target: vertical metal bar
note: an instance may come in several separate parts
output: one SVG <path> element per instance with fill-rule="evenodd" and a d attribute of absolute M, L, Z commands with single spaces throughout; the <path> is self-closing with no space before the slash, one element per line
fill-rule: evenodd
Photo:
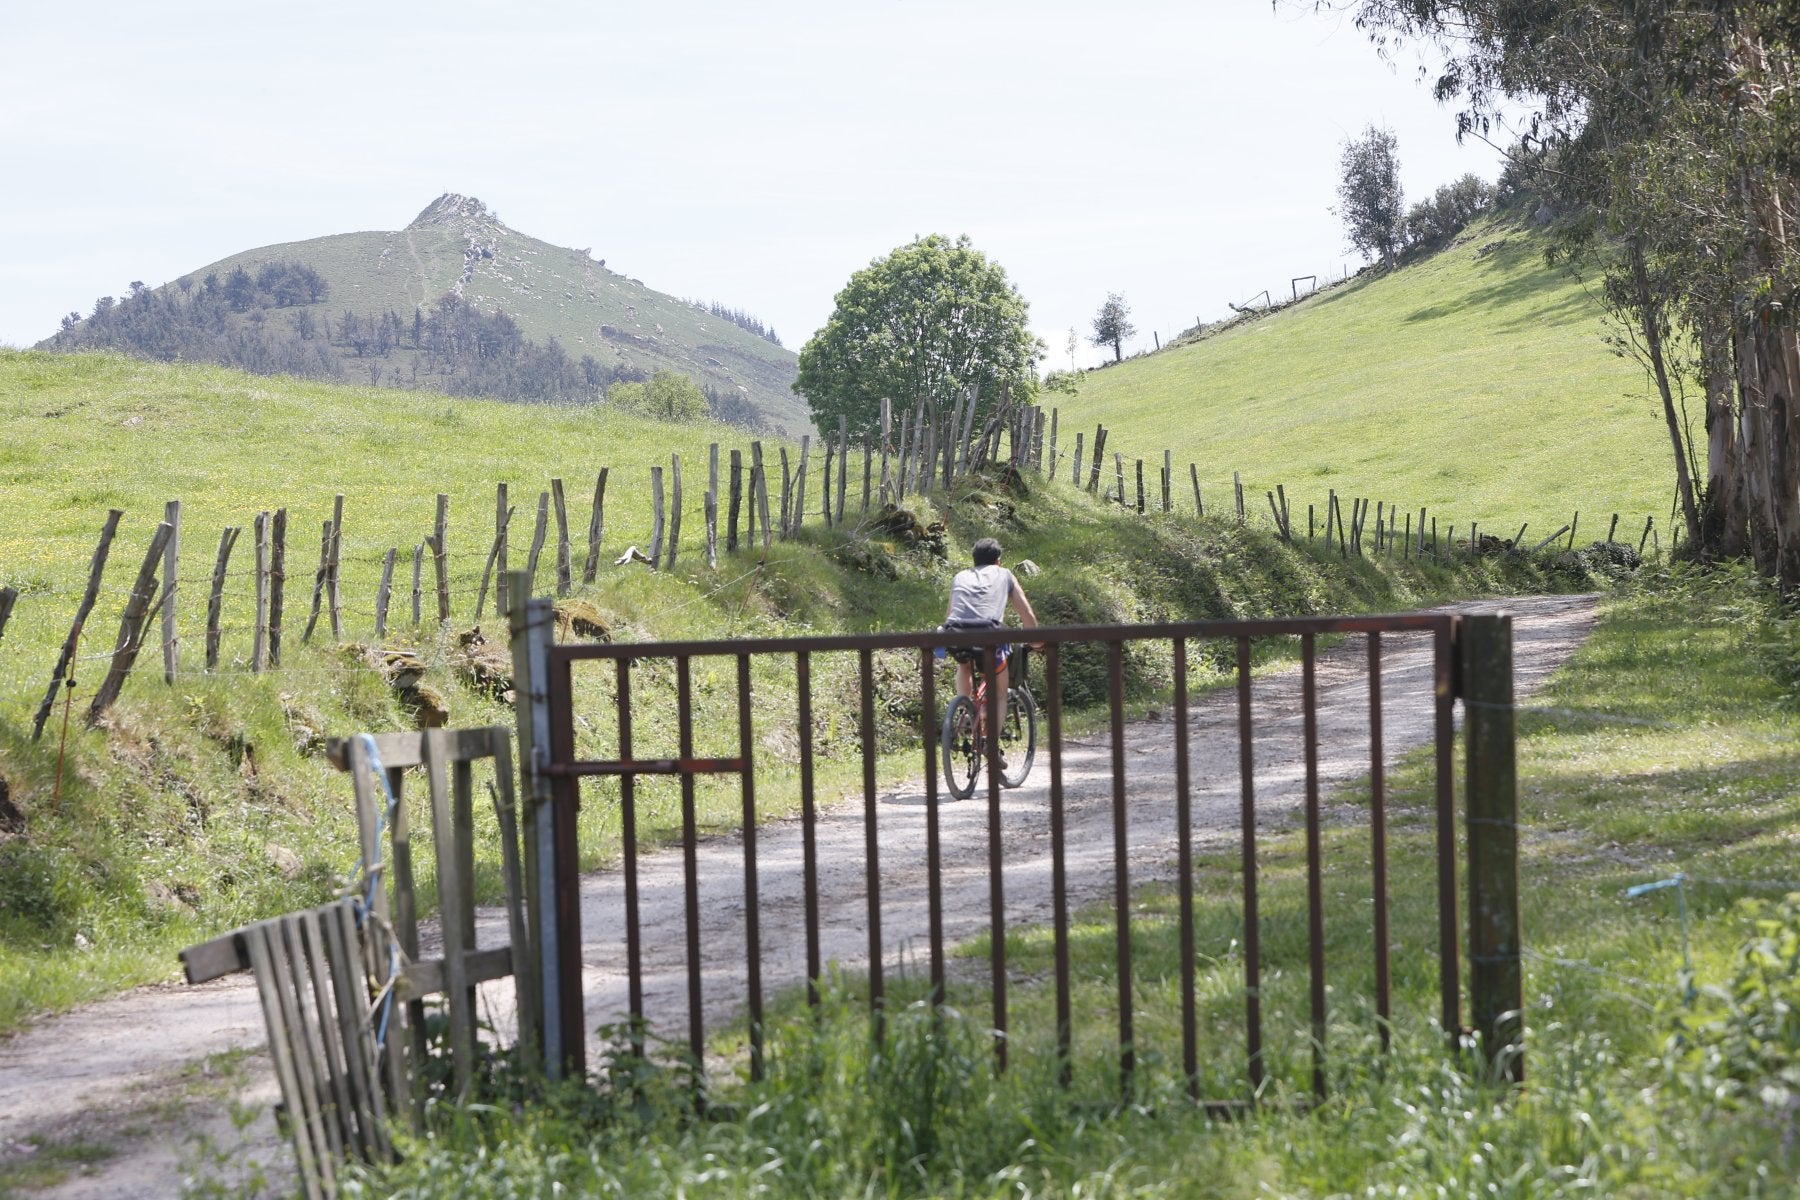
<path fill-rule="evenodd" d="M 1469 934 L 1471 1018 L 1486 1065 L 1518 1083 L 1524 1080 L 1525 1064 L 1521 1043 L 1523 1007 L 1518 896 L 1516 735 L 1511 617 L 1503 614 L 1462 618 L 1460 649 L 1465 710 L 1466 784 L 1469 880 Z"/>
<path fill-rule="evenodd" d="M 704 1027 L 702 1007 L 701 952 L 697 866 L 697 838 L 694 776 L 685 771 L 680 775 L 688 989 L 689 1050 L 697 1086 L 704 1090 Z M 677 658 L 679 758 L 686 760 L 693 758 L 691 687 L 691 663 L 687 656 Z"/>
<path fill-rule="evenodd" d="M 1326 1093 L 1324 1060 L 1326 1031 L 1326 1003 L 1323 918 L 1321 827 L 1318 770 L 1318 726 L 1316 688 L 1316 647 L 1313 633 L 1302 634 L 1303 729 L 1305 765 L 1305 802 L 1310 1005 L 1313 1068 L 1312 1083 L 1314 1095 L 1322 1100 Z"/>
<path fill-rule="evenodd" d="M 943 948 L 943 919 L 938 777 L 938 731 L 934 725 L 938 712 L 936 697 L 937 668 L 935 652 L 929 648 L 921 649 L 921 684 L 925 773 L 930 973 L 931 1003 L 940 1006 L 946 998 L 946 986 Z"/>
<path fill-rule="evenodd" d="M 865 648 L 859 652 L 861 695 L 860 731 L 864 792 L 865 845 L 869 951 L 869 996 L 872 1038 L 878 1044 L 883 1040 L 885 1028 L 882 949 L 880 914 L 879 841 L 876 788 L 875 733 L 872 652 Z"/>
<path fill-rule="evenodd" d="M 547 764 L 551 741 L 547 690 L 549 634 L 552 618 L 550 601 L 531 599 L 529 573 L 515 572 L 508 578 L 513 600 L 509 615 L 516 695 L 516 721 L 525 807 L 524 856 L 528 920 L 535 947 L 540 981 L 537 993 L 542 1007 L 537 1022 L 542 1035 L 546 1072 L 553 1081 L 565 1077 L 565 1056 L 559 975 L 561 965 L 553 869 L 555 838 L 550 777 L 541 769 Z"/>
<path fill-rule="evenodd" d="M 1130 932 L 1130 900 L 1128 858 L 1123 701 L 1123 643 L 1118 641 L 1107 642 L 1112 770 L 1116 948 L 1119 1036 L 1119 1062 L 1121 1095 L 1129 1100 L 1135 1069 L 1132 993 L 1133 989 Z"/>
<path fill-rule="evenodd" d="M 807 995 L 809 1006 L 817 1007 L 820 999 L 816 984 L 822 973 L 819 927 L 815 793 L 814 788 L 812 710 L 810 653 L 802 651 L 796 653 L 796 680 L 801 760 L 800 764 L 803 834 L 803 880 L 807 966 Z"/>
<path fill-rule="evenodd" d="M 640 1055 L 643 1051 L 642 1038 L 644 1022 L 636 817 L 635 776 L 627 773 L 621 777 L 620 784 L 629 1008 L 633 1046 Z M 622 657 L 615 660 L 620 759 L 629 761 L 632 757 L 632 733 L 630 671 L 632 660 Z"/>
<path fill-rule="evenodd" d="M 742 791 L 745 909 L 746 965 L 750 1043 L 750 1074 L 753 1081 L 762 1080 L 764 1064 L 764 1023 L 760 949 L 759 898 L 757 863 L 757 834 L 754 783 L 751 666 L 750 655 L 742 654 L 737 657 L 739 751 L 743 764 L 740 780 Z M 803 758 L 807 770 L 810 775 L 810 764 Z"/>
<path fill-rule="evenodd" d="M 1001 838 L 1001 756 L 999 746 L 1001 730 L 1000 706 L 1002 694 L 997 677 L 997 648 L 988 647 L 983 650 L 983 669 L 986 682 L 985 749 L 987 755 L 990 918 L 990 956 L 993 1027 L 997 1070 L 1004 1071 L 1008 1064 L 1007 1028 L 1008 1024 L 1003 865 Z"/>
<path fill-rule="evenodd" d="M 1062 748 L 1062 692 L 1060 684 L 1060 644 L 1052 642 L 1046 646 L 1045 685 L 1047 694 L 1050 777 L 1049 788 L 1051 836 L 1057 1043 L 1059 1063 L 1059 1083 L 1066 1088 L 1072 1083 L 1072 1025 L 1064 809 Z"/>
<path fill-rule="evenodd" d="M 585 1015 L 581 977 L 580 869 L 578 827 L 580 779 L 570 776 L 556 776 L 551 779 L 552 821 L 554 832 L 553 862 L 554 902 L 556 910 L 559 1001 L 563 1058 L 570 1077 L 579 1078 L 585 1073 L 586 1051 Z M 547 682 L 551 732 L 550 761 L 567 763 L 576 757 L 570 662 L 566 659 L 550 659 Z M 527 613 L 545 612 L 551 610 L 548 601 L 526 604 Z"/>
<path fill-rule="evenodd" d="M 1195 985 L 1193 887 L 1189 745 L 1188 666 L 1185 639 L 1176 639 L 1173 644 L 1173 689 L 1176 789 L 1176 817 L 1178 844 L 1179 912 L 1183 1052 L 1183 1067 L 1190 1099 L 1198 1099 L 1197 1032 Z"/>
<path fill-rule="evenodd" d="M 1236 643 L 1236 663 L 1239 723 L 1239 766 L 1241 786 L 1241 842 L 1243 889 L 1243 929 L 1248 1077 L 1253 1098 L 1260 1096 L 1264 1080 L 1260 996 L 1260 934 L 1256 840 L 1250 639 L 1240 636 Z"/>
<path fill-rule="evenodd" d="M 1436 706 L 1435 752 L 1437 831 L 1440 981 L 1442 1029 L 1453 1046 L 1461 1037 L 1460 996 L 1460 971 L 1457 931 L 1455 796 L 1453 761 L 1454 735 L 1454 701 L 1452 672 L 1454 617 L 1434 632 L 1434 687 Z"/>
<path fill-rule="evenodd" d="M 1391 1050 L 1391 993 L 1385 801 L 1385 771 L 1382 716 L 1381 637 L 1379 631 L 1368 634 L 1368 670 L 1370 690 L 1371 769 L 1371 812 L 1376 998 L 1381 1047 L 1384 1054 Z"/>

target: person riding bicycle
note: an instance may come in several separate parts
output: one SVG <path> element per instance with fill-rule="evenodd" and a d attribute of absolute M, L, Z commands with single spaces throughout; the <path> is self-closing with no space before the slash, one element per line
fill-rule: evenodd
<path fill-rule="evenodd" d="M 1000 565 L 1003 548 L 995 538 L 979 539 L 973 546 L 973 567 L 957 572 L 952 582 L 944 628 L 949 631 L 998 628 L 1003 624 L 1006 608 L 1010 605 L 1027 628 L 1037 627 L 1038 621 L 1030 603 L 1013 572 Z M 1001 645 L 996 652 L 996 670 L 991 686 L 997 689 L 1001 726 L 1005 724 L 1007 700 L 1006 674 L 1011 645 Z M 957 694 L 966 697 L 972 696 L 974 655 L 964 652 L 956 655 L 958 662 L 956 681 Z"/>

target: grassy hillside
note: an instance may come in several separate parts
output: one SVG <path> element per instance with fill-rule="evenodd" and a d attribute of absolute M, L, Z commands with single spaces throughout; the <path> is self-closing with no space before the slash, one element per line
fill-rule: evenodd
<path fill-rule="evenodd" d="M 1131 515 L 1062 486 L 1016 492 L 977 482 L 919 516 L 946 521 L 950 561 L 895 546 L 870 527 L 827 532 L 814 523 L 762 564 L 743 552 L 708 570 L 699 547 L 705 445 L 718 429 L 657 425 L 608 414 L 319 385 L 106 356 L 0 352 L 0 419 L 14 435 L 0 446 L 0 577 L 22 592 L 0 650 L 0 926 L 0 1027 L 126 984 L 169 975 L 178 947 L 246 920 L 328 897 L 353 859 L 354 831 L 343 782 L 319 757 L 320 736 L 405 727 L 414 715 L 360 648 L 300 643 L 318 532 L 336 491 L 345 493 L 345 639 L 368 643 L 381 553 L 395 543 L 409 549 L 430 526 L 436 492 L 450 495 L 454 620 L 446 631 L 412 628 L 408 603 L 398 604 L 386 646 L 414 650 L 458 727 L 512 721 L 508 706 L 471 684 L 458 663 L 491 530 L 495 481 L 510 479 L 520 509 L 513 561 L 520 562 L 536 494 L 554 473 L 570 481 L 572 525 L 583 531 L 596 469 L 608 464 L 606 564 L 585 594 L 619 638 L 705 637 L 927 627 L 939 621 L 951 569 L 977 537 L 999 531 L 1013 556 L 1041 563 L 1030 592 L 1045 621 L 1076 623 L 1404 608 L 1445 593 L 1544 586 L 1539 569 L 1489 558 L 1453 571 L 1404 562 L 1342 561 L 1227 520 Z M 102 731 L 81 724 L 151 528 L 172 496 L 185 501 L 180 627 L 185 674 L 167 687 L 152 646 Z M 287 504 L 294 532 L 284 669 L 258 677 L 247 672 L 253 587 L 249 541 L 239 541 L 226 595 L 222 670 L 202 672 L 203 592 L 221 527 Z M 32 743 L 28 725 L 79 597 L 92 544 L 108 505 L 128 512 L 86 640 L 59 799 L 59 726 Z M 611 557 L 648 534 L 647 468 L 674 450 L 689 464 L 682 555 L 674 572 L 611 566 Z M 855 787 L 858 752 L 841 714 L 856 694 L 853 657 L 821 656 L 814 668 L 818 710 L 821 788 Z M 918 699 L 905 657 L 880 659 L 882 774 L 916 770 Z M 755 684 L 758 745 L 794 746 L 791 674 L 759 659 Z M 673 745 L 671 671 L 641 675 L 633 716 L 640 748 Z M 617 852 L 620 827 L 613 783 L 591 785 L 582 812 L 583 860 L 594 866 Z M 728 736 L 735 697 L 717 667 L 697 670 L 702 737 Z M 679 790 L 648 779 L 638 785 L 642 836 L 662 839 L 678 821 Z M 576 702 L 597 721 L 580 735 L 583 750 L 603 752 L 611 700 L 603 679 L 583 678 Z M 758 799 L 771 817 L 797 805 L 791 769 L 776 753 L 763 762 Z M 707 782 L 698 790 L 703 824 L 728 828 L 738 808 L 735 790 Z M 1166 685 L 1154 665 L 1131 661 L 1130 684 L 1143 696 Z M 1064 697 L 1079 710 L 1083 676 L 1071 659 Z M 482 882 L 493 891 L 495 852 L 484 841 Z"/>
<path fill-rule="evenodd" d="M 477 200 L 452 194 L 438 198 L 403 230 L 347 233 L 252 249 L 197 268 L 187 277 L 199 282 L 212 273 L 223 279 L 240 266 L 253 276 L 267 263 L 300 262 L 319 272 L 331 289 L 326 301 L 281 310 L 270 319 L 292 323 L 304 309 L 335 322 L 346 310 L 361 315 L 393 310 L 409 325 L 416 307 L 428 308 L 452 290 L 484 310 L 500 309 L 517 320 L 525 336 L 541 345 L 555 336 L 573 360 L 591 354 L 605 369 L 624 364 L 646 372 L 671 368 L 720 393 L 739 395 L 761 413 L 768 428 L 787 428 L 796 436 L 811 423 L 805 404 L 790 391 L 798 367 L 795 353 L 604 265 L 609 248 L 574 249 L 555 246 L 509 228 Z M 346 366 L 356 378 L 370 361 L 346 356 Z M 405 369 L 397 360 L 385 365 L 394 378 Z M 752 307 L 747 298 L 720 298 Z"/>
<path fill-rule="evenodd" d="M 1443 252 L 1382 277 L 1370 274 L 1264 319 L 1236 326 L 1218 335 L 1089 374 L 1079 396 L 1062 405 L 1063 443 L 1103 422 L 1111 431 L 1108 447 L 1159 461 L 1164 447 L 1173 450 L 1184 485 L 1189 461 L 1197 463 L 1208 502 L 1229 500 L 1232 471 L 1241 471 L 1256 509 L 1267 513 L 1263 492 L 1281 482 L 1304 520 L 1306 503 L 1324 505 L 1327 491 L 1430 509 L 1465 530 L 1471 520 L 1507 537 L 1525 520 L 1545 536 L 1580 509 L 1582 531 L 1604 536 L 1606 515 L 1617 511 L 1635 539 L 1649 513 L 1663 526 L 1674 490 L 1669 445 L 1659 406 L 1640 369 L 1602 344 L 1602 314 L 1581 283 L 1543 264 L 1543 239 L 1504 217 L 1475 225 Z"/>

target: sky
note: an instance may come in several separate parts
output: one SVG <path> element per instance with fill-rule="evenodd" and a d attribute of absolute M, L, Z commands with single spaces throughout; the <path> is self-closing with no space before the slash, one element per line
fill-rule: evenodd
<path fill-rule="evenodd" d="M 1046 366 L 1067 365 L 1071 326 L 1083 366 L 1102 355 L 1085 338 L 1108 292 L 1124 294 L 1140 332 L 1128 352 L 1307 275 L 1331 276 L 1359 266 L 1332 211 L 1342 145 L 1372 123 L 1395 130 L 1408 203 L 1465 172 L 1495 178 L 1499 152 L 1475 140 L 1458 146 L 1453 112 L 1434 103 L 1413 62 L 1385 63 L 1346 16 L 1260 1 L 767 0 L 763 3 L 465 0 L 268 3 L 8 0 L 0 27 L 0 226 L 10 234 L 0 262 L 0 344 L 27 346 L 55 331 L 60 317 L 141 280 L 156 286 L 242 249 L 354 230 L 398 230 L 443 191 L 478 196 L 514 230 L 578 248 L 668 294 L 721 301 L 761 317 L 795 350 L 824 322 L 850 273 L 921 234 L 965 235 L 1009 272 L 1050 350 Z"/>

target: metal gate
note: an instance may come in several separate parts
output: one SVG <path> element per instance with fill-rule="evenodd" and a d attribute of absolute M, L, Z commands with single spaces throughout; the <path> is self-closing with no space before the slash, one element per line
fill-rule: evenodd
<path fill-rule="evenodd" d="M 1325 1095 L 1327 1034 L 1318 679 L 1321 638 L 1362 638 L 1366 644 L 1375 1006 L 1385 1051 L 1391 1019 L 1383 638 L 1428 640 L 1428 739 L 1434 747 L 1437 946 L 1441 1027 L 1453 1041 L 1473 1033 L 1489 1063 L 1522 1079 L 1510 617 L 1421 614 L 1040 629 L 1043 750 L 1049 830 L 1058 1051 L 1067 1083 L 1072 1022 L 1069 943 L 1072 885 L 1065 805 L 1070 744 L 1063 699 L 1067 674 L 1079 657 L 1091 685 L 1104 658 L 1103 718 L 1110 760 L 1111 874 L 1098 898 L 1111 900 L 1116 917 L 1117 1067 L 1122 1094 L 1130 1095 L 1141 1043 L 1134 1022 L 1131 831 L 1133 807 L 1148 782 L 1127 767 L 1126 662 L 1166 663 L 1181 956 L 1182 1062 L 1190 1095 L 1212 1108 L 1233 1108 L 1262 1093 L 1265 1054 L 1258 876 L 1257 720 L 1253 718 L 1253 640 L 1290 639 L 1298 645 L 1312 1092 Z M 823 971 L 815 730 L 821 727 L 815 667 L 821 656 L 846 656 L 856 663 L 855 749 L 861 758 L 862 952 L 874 1037 L 883 1036 L 885 974 L 900 942 L 926 941 L 931 999 L 945 996 L 947 951 L 937 721 L 943 695 L 936 649 L 949 645 L 992 649 L 1020 635 L 1018 630 L 622 644 L 554 644 L 552 603 L 540 600 L 513 607 L 513 645 L 527 817 L 527 878 L 531 934 L 539 949 L 546 1060 L 573 1075 L 587 1068 L 577 819 L 583 779 L 615 778 L 622 847 L 623 923 L 615 944 L 625 963 L 628 1014 L 634 1028 L 646 1025 L 646 955 L 662 949 L 647 942 L 642 914 L 639 787 L 647 778 L 674 777 L 680 788 L 682 930 L 688 1051 L 704 1064 L 707 995 L 746 1017 L 749 1072 L 763 1073 L 766 991 L 763 913 L 765 888 L 794 886 L 792 863 L 772 868 L 759 857 L 756 721 L 769 715 L 752 682 L 756 669 L 792 679 L 795 744 L 759 753 L 792 763 L 802 846 L 798 867 L 809 996 Z M 1242 872 L 1244 1057 L 1241 1096 L 1202 1098 L 1196 1066 L 1191 678 L 1197 653 L 1236 687 L 1236 813 Z M 877 720 L 880 662 L 903 652 L 917 681 L 928 921 L 925 930 L 884 930 Z M 1007 888 L 1012 877 L 1002 829 L 1002 789 L 990 758 L 986 802 L 986 885 L 994 1055 L 1001 1070 L 1008 1058 Z M 702 946 L 701 857 L 728 851 L 740 861 L 729 902 L 742 904 L 741 951 L 707 958 Z M 1453 704 L 1464 700 L 1470 1029 L 1464 1027 Z M 673 665 L 674 742 L 643 750 L 632 722 L 646 689 L 633 675 L 665 676 Z M 742 808 L 729 842 L 703 835 L 696 818 L 696 782 L 716 775 L 736 779 Z M 708 754 L 696 751 L 696 671 L 710 693 L 724 689 L 736 729 L 707 727 Z M 602 730 L 576 712 L 576 673 L 598 671 L 616 700 Z M 589 741 L 607 743 L 606 758 L 578 753 L 577 719 Z"/>

